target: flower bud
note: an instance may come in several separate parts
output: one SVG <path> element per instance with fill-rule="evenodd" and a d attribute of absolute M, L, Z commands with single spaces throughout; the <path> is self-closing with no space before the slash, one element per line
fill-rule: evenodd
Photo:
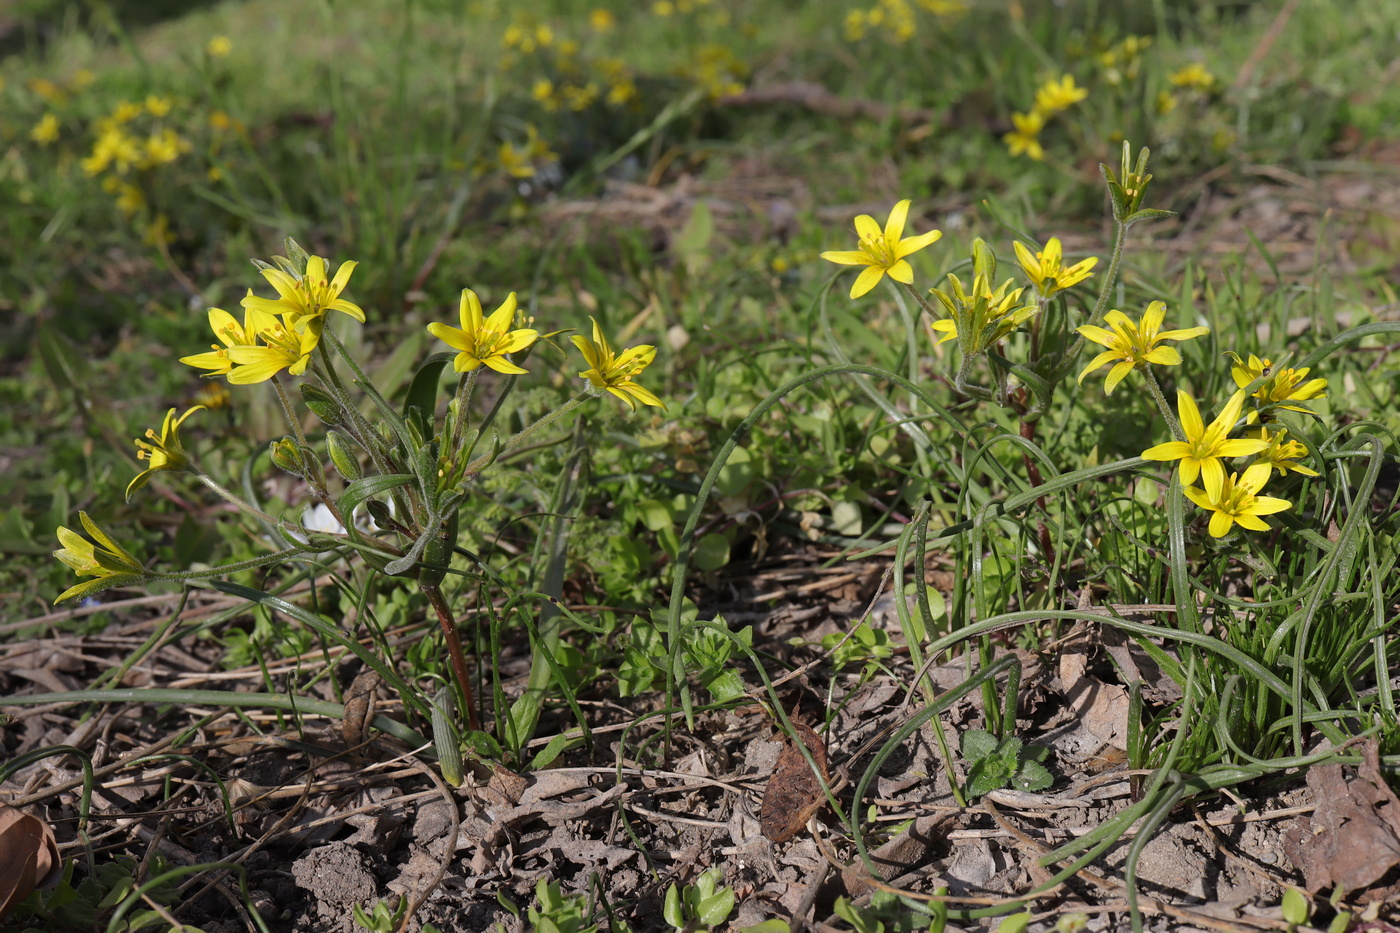
<path fill-rule="evenodd" d="M 362 478 L 363 472 L 349 440 L 341 433 L 333 429 L 328 431 L 326 441 L 330 459 L 338 473 L 348 482 L 353 482 Z"/>
<path fill-rule="evenodd" d="M 270 453 L 273 463 L 282 470 L 300 477 L 305 475 L 305 467 L 301 455 L 293 439 L 289 437 L 285 437 L 270 444 Z"/>

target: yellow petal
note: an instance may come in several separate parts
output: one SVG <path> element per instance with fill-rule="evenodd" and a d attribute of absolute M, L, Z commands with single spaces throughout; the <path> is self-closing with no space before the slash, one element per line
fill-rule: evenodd
<path fill-rule="evenodd" d="M 820 258 L 835 263 L 845 265 L 869 265 L 870 256 L 863 251 L 826 251 L 820 254 Z"/>
<path fill-rule="evenodd" d="M 855 218 L 854 224 L 857 233 L 862 240 L 870 239 L 877 240 L 883 238 L 883 233 L 874 218 L 869 215 L 860 215 Z"/>
<path fill-rule="evenodd" d="M 484 329 L 502 332 L 508 330 L 514 319 L 517 306 L 516 292 L 511 292 L 501 306 L 492 313 L 484 322 Z"/>
<path fill-rule="evenodd" d="M 578 348 L 583 355 L 591 370 L 595 371 L 601 369 L 601 361 L 592 342 L 587 338 L 581 335 L 573 335 L 571 340 Z"/>
<path fill-rule="evenodd" d="M 1211 517 L 1209 525 L 1209 533 L 1214 537 L 1219 538 L 1225 536 L 1231 529 L 1235 520 L 1232 516 L 1223 511 L 1216 511 Z"/>
<path fill-rule="evenodd" d="M 1201 480 L 1207 494 L 1215 501 L 1220 501 L 1225 481 L 1225 473 L 1223 465 L 1218 458 L 1211 457 L 1199 461 Z M 1183 468 L 1188 461 L 1183 459 Z"/>
<path fill-rule="evenodd" d="M 896 258 L 902 258 L 928 246 L 942 238 L 942 232 L 938 230 L 933 230 L 923 234 L 900 241 L 895 252 Z"/>
<path fill-rule="evenodd" d="M 1215 504 L 1204 491 L 1196 487 L 1192 486 L 1183 489 L 1184 494 L 1194 503 L 1201 508 L 1208 511 L 1213 510 Z"/>
<path fill-rule="evenodd" d="M 345 288 L 352 273 L 357 266 L 357 261 L 346 261 L 341 264 L 331 284 L 331 290 L 335 295 L 339 295 Z"/>
<path fill-rule="evenodd" d="M 1092 325 L 1082 325 L 1075 329 L 1086 339 L 1106 347 L 1114 347 L 1118 340 L 1117 335 L 1103 328 Z M 1114 356 L 1120 355 L 1115 352 Z"/>
<path fill-rule="evenodd" d="M 1091 363 L 1082 370 L 1078 377 L 1078 383 L 1082 385 L 1084 379 L 1092 372 L 1108 362 L 1119 358 L 1121 354 L 1111 350 L 1098 354 Z"/>
<path fill-rule="evenodd" d="M 515 375 L 526 374 L 528 371 L 511 363 L 502 356 L 498 355 L 494 355 L 484 360 L 485 365 L 494 370 L 501 373 Z"/>
<path fill-rule="evenodd" d="M 1275 497 L 1257 496 L 1249 506 L 1249 511 L 1253 514 L 1260 515 L 1277 513 L 1291 508 L 1291 501 Z"/>
<path fill-rule="evenodd" d="M 908 198 L 900 201 L 892 208 L 885 227 L 884 236 L 889 244 L 897 244 L 902 236 L 911 202 Z"/>
<path fill-rule="evenodd" d="M 1155 335 L 1160 328 L 1165 318 L 1166 307 L 1165 303 L 1159 300 L 1153 300 L 1147 307 L 1144 312 L 1141 323 L 1141 331 L 1147 335 Z"/>
<path fill-rule="evenodd" d="M 1181 459 L 1191 454 L 1191 445 L 1183 441 L 1166 441 L 1166 444 L 1159 444 L 1154 447 L 1148 447 L 1141 455 L 1142 459 Z"/>
<path fill-rule="evenodd" d="M 1191 396 L 1179 388 L 1178 393 L 1178 412 L 1182 428 L 1186 437 L 1190 439 L 1198 439 L 1205 434 L 1205 426 L 1198 408 Z"/>
<path fill-rule="evenodd" d="M 892 279 L 903 284 L 912 284 L 913 280 L 913 274 L 912 267 L 906 260 L 900 259 L 892 265 L 886 270 Z"/>
<path fill-rule="evenodd" d="M 882 266 L 869 266 L 860 273 L 852 287 L 850 294 L 852 299 L 861 297 L 873 289 L 885 275 L 886 271 Z"/>
<path fill-rule="evenodd" d="M 1144 357 L 1146 361 L 1160 365 L 1180 365 L 1182 362 L 1182 358 L 1177 350 L 1171 347 L 1162 346 L 1155 348 Z"/>
<path fill-rule="evenodd" d="M 464 332 L 474 334 L 479 333 L 484 324 L 479 297 L 470 289 L 463 289 L 459 304 L 459 316 L 461 328 Z"/>
<path fill-rule="evenodd" d="M 1114 366 L 1110 371 L 1106 379 L 1104 390 L 1106 395 L 1110 395 L 1118 385 L 1134 368 L 1134 363 L 1129 360 L 1125 360 Z"/>

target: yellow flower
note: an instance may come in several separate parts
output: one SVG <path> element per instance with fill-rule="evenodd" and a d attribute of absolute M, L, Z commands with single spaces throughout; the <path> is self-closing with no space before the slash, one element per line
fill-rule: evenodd
<path fill-rule="evenodd" d="M 149 114 L 157 118 L 166 116 L 170 111 L 172 107 L 172 103 L 170 99 L 152 94 L 147 97 L 145 101 L 145 107 Z"/>
<path fill-rule="evenodd" d="M 283 269 L 267 267 L 260 270 L 265 279 L 276 289 L 279 295 L 278 299 L 266 299 L 250 294 L 240 302 L 244 308 L 256 308 L 271 314 L 285 315 L 288 327 L 300 334 L 311 321 L 320 322 L 329 311 L 338 310 L 363 323 L 365 319 L 364 311 L 357 305 L 340 297 L 357 265 L 355 261 L 342 262 L 333 279 L 327 279 L 326 260 L 318 256 L 309 256 L 303 275 L 298 277 Z"/>
<path fill-rule="evenodd" d="M 153 134 L 145 141 L 145 157 L 142 161 L 142 168 L 149 168 L 176 161 L 183 152 L 189 151 L 191 145 L 179 136 L 174 130 L 167 128 L 159 133 Z"/>
<path fill-rule="evenodd" d="M 1165 115 L 1173 111 L 1179 103 L 1176 95 L 1164 90 L 1158 93 L 1156 100 L 1156 110 L 1159 115 Z"/>
<path fill-rule="evenodd" d="M 1173 86 L 1208 91 L 1214 86 L 1215 77 L 1199 63 L 1193 63 L 1186 66 L 1170 75 L 1168 80 Z"/>
<path fill-rule="evenodd" d="M 517 178 L 528 178 L 534 175 L 535 171 L 528 161 L 528 154 L 517 149 L 508 141 L 503 141 L 498 148 L 497 161 L 499 168 L 511 176 Z"/>
<path fill-rule="evenodd" d="M 1093 359 L 1078 375 L 1080 385 L 1089 373 L 1112 361 L 1118 361 L 1105 380 L 1105 394 L 1111 394 L 1115 387 L 1136 367 L 1152 363 L 1163 365 L 1178 365 L 1183 361 L 1178 351 L 1172 347 L 1158 346 L 1164 340 L 1187 340 L 1209 333 L 1209 328 L 1203 326 L 1167 331 L 1159 331 L 1165 316 L 1165 303 L 1153 300 L 1148 306 L 1139 322 L 1134 323 L 1119 310 L 1112 310 L 1104 317 L 1111 330 L 1091 325 L 1082 325 L 1076 329 L 1084 338 L 1109 348 Z"/>
<path fill-rule="evenodd" d="M 258 334 L 264 345 L 231 345 L 226 354 L 234 366 L 227 376 L 229 383 L 240 385 L 262 383 L 285 369 L 292 375 L 301 375 L 309 365 L 310 355 L 318 344 L 324 321 L 319 317 L 305 319 L 301 331 L 289 330 L 280 320 Z"/>
<path fill-rule="evenodd" d="M 1258 437 L 1269 445 L 1257 454 L 1254 461 L 1243 473 L 1246 481 L 1253 477 L 1257 479 L 1256 488 L 1262 487 L 1276 469 L 1280 476 L 1286 476 L 1290 471 L 1306 476 L 1318 476 L 1318 472 L 1296 462 L 1301 458 L 1307 456 L 1308 452 L 1304 445 L 1296 441 L 1286 439 L 1287 429 L 1280 427 L 1275 435 L 1271 436 L 1267 426 L 1261 426 L 1258 430 Z"/>
<path fill-rule="evenodd" d="M 590 12 L 589 17 L 590 28 L 596 32 L 605 32 L 610 30 L 615 26 L 616 22 L 614 14 L 609 10 L 602 8 L 595 8 Z"/>
<path fill-rule="evenodd" d="M 1066 74 L 1059 80 L 1051 79 L 1036 91 L 1034 109 L 1047 116 L 1054 114 L 1067 109 L 1074 104 L 1086 98 L 1089 92 L 1085 89 L 1076 87 L 1073 75 Z"/>
<path fill-rule="evenodd" d="M 905 284 L 913 284 L 913 270 L 905 257 L 935 242 L 942 236 L 941 231 L 933 230 L 910 238 L 901 238 L 911 201 L 907 199 L 898 202 L 892 209 L 883 232 L 871 215 L 861 215 L 855 218 L 855 227 L 860 239 L 860 249 L 853 251 L 825 251 L 820 258 L 842 265 L 867 265 L 857 278 L 851 289 L 850 298 L 857 298 L 871 291 L 886 273 L 895 281 Z"/>
<path fill-rule="evenodd" d="M 127 183 L 121 183 L 118 188 L 119 192 L 115 204 L 122 212 L 124 216 L 129 217 L 137 213 L 145 207 L 147 202 L 143 192 L 138 186 Z"/>
<path fill-rule="evenodd" d="M 651 9 L 654 14 L 659 17 L 668 17 L 673 14 L 675 9 L 673 3 L 668 0 L 657 0 L 652 5 Z"/>
<path fill-rule="evenodd" d="M 68 82 L 71 89 L 76 90 L 81 90 L 94 82 L 96 78 L 95 74 L 90 70 L 85 68 L 81 68 L 73 73 Z"/>
<path fill-rule="evenodd" d="M 578 375 L 588 380 L 595 389 L 604 389 L 625 402 L 635 412 L 638 401 L 646 405 L 666 409 L 664 403 L 651 392 L 632 380 L 653 361 L 656 351 L 653 346 L 645 345 L 629 348 L 619 356 L 614 354 L 595 319 L 590 318 L 592 325 L 592 340 L 579 334 L 570 338 L 583 354 L 590 367 Z"/>
<path fill-rule="evenodd" d="M 143 487 L 156 472 L 163 471 L 184 471 L 190 467 L 190 461 L 179 439 L 179 429 L 186 419 L 196 411 L 204 409 L 204 405 L 195 405 L 176 420 L 176 409 L 172 408 L 167 412 L 159 437 L 152 428 L 145 432 L 146 442 L 138 438 L 135 442 L 138 448 L 138 460 L 149 460 L 150 466 L 131 481 L 126 490 L 125 497 L 128 502 L 134 492 Z"/>
<path fill-rule="evenodd" d="M 1231 375 L 1237 386 L 1243 389 L 1258 378 L 1269 375 L 1273 376 L 1260 385 L 1252 395 L 1266 407 L 1275 407 L 1307 413 L 1311 409 L 1285 403 L 1324 398 L 1323 392 L 1328 382 L 1324 377 L 1304 381 L 1311 369 L 1306 367 L 1300 369 L 1284 368 L 1275 372 L 1272 361 L 1250 354 L 1247 361 L 1243 360 L 1235 353 L 1226 351 L 1233 361 Z"/>
<path fill-rule="evenodd" d="M 527 371 L 509 361 L 505 355 L 525 349 L 535 342 L 540 334 L 534 329 L 511 330 L 517 306 L 516 292 L 510 293 L 504 303 L 488 317 L 483 317 L 480 299 L 472 289 L 463 289 L 459 309 L 460 329 L 436 322 L 426 325 L 429 332 L 459 352 L 454 361 L 454 370 L 460 373 L 473 371 L 483 364 L 496 371 L 507 374 L 523 374 Z"/>
<path fill-rule="evenodd" d="M 1263 481 L 1247 472 L 1242 479 L 1236 474 L 1222 479 L 1220 488 L 1214 494 L 1194 488 L 1183 489 L 1188 498 L 1204 510 L 1213 512 L 1209 524 L 1209 533 L 1218 538 L 1228 534 L 1235 523 L 1248 530 L 1265 531 L 1270 527 L 1259 516 L 1281 512 L 1291 507 L 1291 500 L 1257 495 Z"/>
<path fill-rule="evenodd" d="M 1038 137 L 1044 126 L 1044 116 L 1035 110 L 1028 114 L 1012 113 L 1012 119 L 1016 131 L 1004 135 L 1003 139 L 1011 155 L 1016 156 L 1023 154 L 1035 161 L 1041 161 L 1044 157 L 1044 151 Z"/>
<path fill-rule="evenodd" d="M 144 577 L 145 569 L 137 559 L 119 545 L 83 512 L 79 511 L 79 517 L 84 529 L 97 541 L 96 545 L 66 527 L 59 526 L 56 533 L 62 548 L 53 552 L 55 557 L 70 567 L 79 576 L 93 576 L 99 579 L 82 582 L 66 590 L 54 600 L 55 604 L 74 597 L 88 595 L 106 588 L 138 582 Z"/>
<path fill-rule="evenodd" d="M 251 347 L 256 345 L 258 333 L 279 326 L 276 317 L 264 311 L 245 306 L 244 322 L 241 326 L 228 312 L 218 308 L 209 308 L 208 315 L 210 327 L 223 346 L 212 345 L 213 352 L 180 358 L 180 362 L 202 369 L 210 370 L 208 376 L 227 375 L 233 367 L 233 361 L 229 358 L 228 349 L 237 346 Z"/>
<path fill-rule="evenodd" d="M 1063 265 L 1061 241 L 1052 236 L 1047 242 L 1043 251 L 1033 253 L 1018 240 L 1013 243 L 1020 266 L 1030 280 L 1040 298 L 1044 300 L 1091 277 L 1092 270 L 1098 261 L 1098 257 L 1089 257 L 1068 268 Z"/>
<path fill-rule="evenodd" d="M 221 110 L 215 110 L 210 112 L 208 119 L 209 125 L 213 128 L 221 131 L 230 129 L 234 123 L 227 113 Z"/>
<path fill-rule="evenodd" d="M 135 103 L 128 101 L 122 101 L 117 106 L 112 113 L 111 118 L 118 125 L 129 122 L 141 114 L 142 110 L 141 106 Z"/>
<path fill-rule="evenodd" d="M 1220 458 L 1243 456 L 1258 453 L 1269 446 L 1267 441 L 1247 438 L 1227 439 L 1238 419 L 1244 402 L 1243 392 L 1236 391 L 1209 427 L 1205 425 L 1195 402 L 1185 391 L 1178 390 L 1178 411 L 1185 440 L 1162 443 L 1142 452 L 1143 459 L 1158 461 L 1180 460 L 1179 468 L 1182 484 L 1189 487 L 1200 476 L 1208 496 L 1214 501 L 1220 501 L 1226 473 Z"/>
<path fill-rule="evenodd" d="M 42 145 L 47 145 L 57 140 L 59 136 L 60 125 L 56 115 L 47 112 L 31 130 L 29 135 L 32 140 Z"/>
<path fill-rule="evenodd" d="M 211 57 L 218 58 L 223 58 L 230 54 L 233 46 L 231 40 L 225 36 L 219 35 L 209 39 L 206 45 L 206 51 Z"/>
<path fill-rule="evenodd" d="M 62 103 L 66 98 L 65 92 L 54 82 L 45 78 L 33 78 L 28 83 L 28 88 L 48 102 L 52 104 Z"/>

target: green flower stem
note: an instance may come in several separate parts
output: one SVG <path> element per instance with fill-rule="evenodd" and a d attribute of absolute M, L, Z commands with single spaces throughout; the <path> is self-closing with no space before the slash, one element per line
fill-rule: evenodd
<path fill-rule="evenodd" d="M 373 427 L 350 399 L 347 391 L 341 381 L 325 344 L 317 345 L 321 351 L 329 380 L 328 385 L 339 406 L 361 431 L 365 448 L 369 453 L 380 475 L 388 475 L 399 471 L 393 467 L 379 447 L 379 436 Z M 416 515 L 419 511 L 417 497 L 410 489 L 406 491 L 404 487 L 397 487 L 390 492 L 401 516 Z M 351 356 L 332 328 L 326 326 L 322 333 L 327 337 L 358 379 L 365 384 L 369 383 L 368 378 Z"/>
<path fill-rule="evenodd" d="M 1099 298 L 1088 323 L 1097 326 L 1101 325 L 1108 306 L 1111 292 L 1116 280 L 1126 242 L 1126 236 L 1130 225 L 1116 221 L 1116 229 L 1112 255 L 1103 282 Z M 1073 365 L 1082 351 L 1086 339 L 1081 333 L 1064 358 L 1066 368 Z"/>
<path fill-rule="evenodd" d="M 287 561 L 311 550 L 309 545 L 288 548 L 251 559 L 201 570 L 170 572 L 159 572 L 147 571 L 146 578 L 153 581 L 176 582 L 210 579 Z"/>
<path fill-rule="evenodd" d="M 963 395 L 984 401 L 992 401 L 996 398 L 993 390 L 973 384 L 968 381 L 971 374 L 972 362 L 976 358 L 963 353 L 955 380 L 955 390 Z"/>
<path fill-rule="evenodd" d="M 305 464 L 303 451 L 311 449 L 285 388 L 279 376 L 274 373 L 272 380 L 288 423 L 296 437 L 298 445 L 298 454 L 306 467 L 303 476 L 312 487 L 312 491 L 333 516 L 343 527 L 347 525 L 335 501 L 330 495 L 323 482 L 324 478 L 319 469 L 312 469 L 311 465 Z"/>
<path fill-rule="evenodd" d="M 465 470 L 465 475 L 470 475 L 481 470 L 495 459 L 508 453 L 518 447 L 534 434 L 558 420 L 562 416 L 596 395 L 592 388 L 585 390 L 557 409 L 547 414 L 515 435 L 499 450 L 485 454 L 468 464 Z"/>
<path fill-rule="evenodd" d="M 238 508 L 245 513 L 271 526 L 280 528 L 300 534 L 304 534 L 304 529 L 284 520 L 278 519 L 244 501 L 206 474 L 196 469 L 191 464 L 191 470 L 198 479 L 221 497 Z"/>
<path fill-rule="evenodd" d="M 453 421 L 453 429 L 451 439 L 446 449 L 450 454 L 450 462 L 455 463 L 460 451 L 458 446 L 462 436 L 462 425 L 466 421 L 470 403 L 480 371 L 480 367 L 460 376 L 454 401 L 456 409 L 456 414 Z"/>
<path fill-rule="evenodd" d="M 1175 414 L 1171 410 L 1149 363 L 1142 367 L 1150 390 L 1157 405 L 1172 432 L 1173 438 L 1178 441 L 1185 441 L 1184 433 Z"/>

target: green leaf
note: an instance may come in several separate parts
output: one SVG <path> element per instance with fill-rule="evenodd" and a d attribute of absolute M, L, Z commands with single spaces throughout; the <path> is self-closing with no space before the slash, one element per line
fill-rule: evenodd
<path fill-rule="evenodd" d="M 1003 919 L 997 927 L 996 933 L 1024 933 L 1032 918 L 1032 914 L 1028 911 L 1022 913 L 1014 914 Z"/>
<path fill-rule="evenodd" d="M 1306 923 L 1310 914 L 1310 905 L 1305 895 L 1295 887 L 1287 887 L 1284 892 L 1282 899 L 1282 913 L 1286 922 L 1296 926 Z"/>
<path fill-rule="evenodd" d="M 668 924 L 677 930 L 685 928 L 685 920 L 682 910 L 680 892 L 676 884 L 672 883 L 669 887 L 665 896 L 663 908 L 663 917 Z"/>
<path fill-rule="evenodd" d="M 716 570 L 724 566 L 729 562 L 730 552 L 730 543 L 724 535 L 719 533 L 707 533 L 697 540 L 693 560 L 695 564 L 700 570 L 708 572 Z"/>
<path fill-rule="evenodd" d="M 436 411 L 438 394 L 441 386 L 442 371 L 447 363 L 455 356 L 454 352 L 444 351 L 431 355 L 421 364 L 411 380 L 403 404 L 403 412 L 406 419 L 410 410 L 415 407 L 431 422 Z"/>
<path fill-rule="evenodd" d="M 395 488 L 412 483 L 417 478 L 412 474 L 388 474 L 367 477 L 350 483 L 342 494 L 338 501 L 338 505 L 343 515 L 350 516 L 356 508 L 366 500 Z"/>
<path fill-rule="evenodd" d="M 985 730 L 975 729 L 964 732 L 961 737 L 960 750 L 964 758 L 971 762 L 975 762 L 992 756 L 997 750 L 998 743 L 995 737 Z"/>
<path fill-rule="evenodd" d="M 735 893 L 732 889 L 725 888 L 710 897 L 703 899 L 698 906 L 697 917 L 700 923 L 707 927 L 715 927 L 727 920 L 734 907 L 736 898 Z"/>
<path fill-rule="evenodd" d="M 715 702 L 722 703 L 737 699 L 745 695 L 746 691 L 743 681 L 735 671 L 727 670 L 710 680 L 706 686 Z"/>
<path fill-rule="evenodd" d="M 1043 765 L 1034 761 L 1024 761 L 1017 773 L 1015 783 L 1017 789 L 1034 792 L 1048 789 L 1053 783 L 1053 776 Z"/>

